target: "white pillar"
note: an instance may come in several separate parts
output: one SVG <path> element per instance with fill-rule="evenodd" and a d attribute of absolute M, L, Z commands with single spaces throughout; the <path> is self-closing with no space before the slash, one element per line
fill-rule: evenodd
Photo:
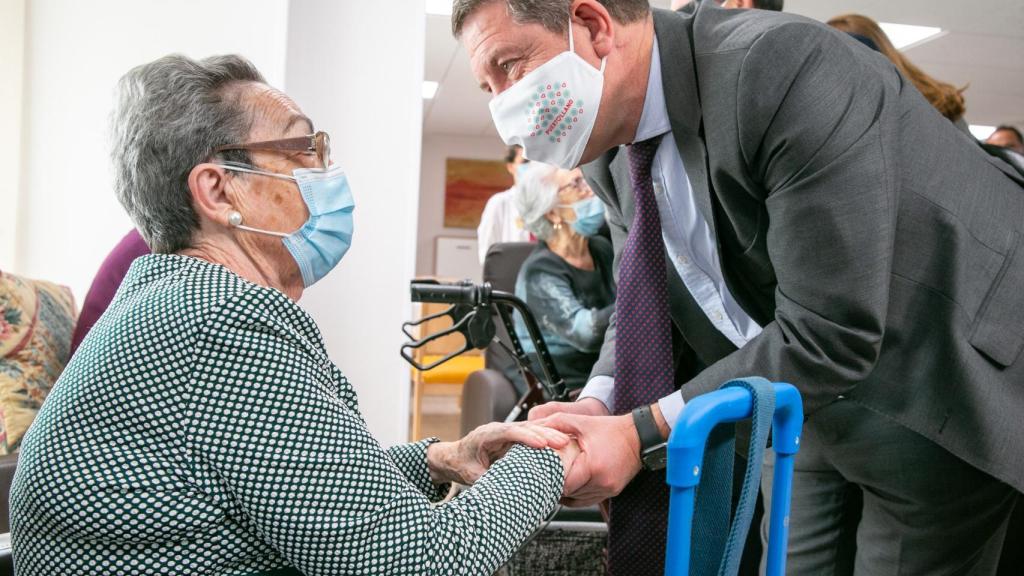
<path fill-rule="evenodd" d="M 324 336 L 330 356 L 352 382 L 358 394 L 362 412 L 371 431 L 385 447 L 407 440 L 409 405 L 409 367 L 399 356 L 401 322 L 410 318 L 408 283 L 414 272 L 416 246 L 422 122 L 421 88 L 423 79 L 425 17 L 423 0 L 388 2 L 361 0 L 303 0 L 290 3 L 288 24 L 287 91 L 319 129 L 327 130 L 332 138 L 333 161 L 346 169 L 356 202 L 354 242 L 350 252 L 334 272 L 307 292 L 300 303 L 313 315 Z"/>
<path fill-rule="evenodd" d="M 100 263 L 132 225 L 112 190 L 109 154 L 108 125 L 117 80 L 131 68 L 175 51 L 195 58 L 237 52 L 251 59 L 273 85 L 280 85 L 283 79 L 288 0 L 211 1 L 207 0 L 99 0 L 84 2 L 74 0 L 32 0 L 26 4 L 23 166 L 16 248 L 16 272 L 71 286 L 80 305 Z"/>

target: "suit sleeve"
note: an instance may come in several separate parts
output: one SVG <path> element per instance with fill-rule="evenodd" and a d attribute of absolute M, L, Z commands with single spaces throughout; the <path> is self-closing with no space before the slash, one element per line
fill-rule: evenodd
<path fill-rule="evenodd" d="M 728 379 L 754 374 L 795 384 L 802 394 L 808 414 L 852 390 L 875 366 L 884 334 L 895 226 L 895 205 L 894 108 L 900 86 L 899 76 L 854 50 L 864 49 L 831 30 L 811 23 L 790 23 L 769 31 L 755 41 L 744 60 L 738 80 L 737 107 L 740 148 L 752 176 L 764 183 L 766 209 L 769 220 L 766 247 L 777 278 L 775 316 L 762 332 L 742 348 L 709 367 L 682 388 L 685 399 L 712 390 Z"/>

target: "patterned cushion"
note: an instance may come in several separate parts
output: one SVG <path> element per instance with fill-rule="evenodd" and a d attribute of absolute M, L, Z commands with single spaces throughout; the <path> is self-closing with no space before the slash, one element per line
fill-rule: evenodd
<path fill-rule="evenodd" d="M 68 288 L 44 281 L 32 280 L 9 274 L 0 273 L 0 455 L 16 451 L 23 436 L 68 360 L 70 343 L 76 317 L 73 296 Z"/>

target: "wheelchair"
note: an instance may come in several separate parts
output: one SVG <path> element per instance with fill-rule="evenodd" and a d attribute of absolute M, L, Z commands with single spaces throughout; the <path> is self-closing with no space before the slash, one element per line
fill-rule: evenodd
<path fill-rule="evenodd" d="M 524 301 L 511 294 L 519 268 L 536 246 L 532 243 L 505 243 L 492 246 L 484 263 L 484 284 L 477 285 L 467 281 L 445 284 L 432 280 L 413 280 L 409 288 L 412 302 L 447 304 L 447 309 L 418 320 L 404 323 L 402 329 L 409 341 L 401 347 L 401 356 L 416 369 L 430 370 L 474 348 L 484 350 L 485 369 L 471 373 L 463 385 L 462 400 L 461 434 L 465 435 L 480 425 L 495 421 L 524 421 L 530 409 L 545 402 L 570 400 L 571 396 L 551 356 L 533 315 Z M 581 509 L 559 508 L 542 526 L 498 574 L 504 576 L 551 573 L 604 574 L 602 552 L 607 542 L 607 525 L 599 509 L 595 506 Z M 415 351 L 436 340 L 460 333 L 465 342 L 463 346 L 441 358 L 421 363 Z M 514 328 L 514 314 L 519 314 L 526 327 L 536 362 L 532 363 Z M 445 316 L 451 321 L 450 326 L 418 338 L 419 329 Z M 508 375 L 516 372 L 526 384 L 525 392 L 519 393 Z"/>

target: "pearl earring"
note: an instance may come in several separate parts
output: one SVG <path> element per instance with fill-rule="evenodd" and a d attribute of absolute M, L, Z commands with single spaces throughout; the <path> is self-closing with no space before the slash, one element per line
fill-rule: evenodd
<path fill-rule="evenodd" d="M 232 211 L 228 217 L 228 223 L 232 226 L 238 227 L 237 226 L 241 225 L 242 221 L 242 215 L 237 211 Z"/>

